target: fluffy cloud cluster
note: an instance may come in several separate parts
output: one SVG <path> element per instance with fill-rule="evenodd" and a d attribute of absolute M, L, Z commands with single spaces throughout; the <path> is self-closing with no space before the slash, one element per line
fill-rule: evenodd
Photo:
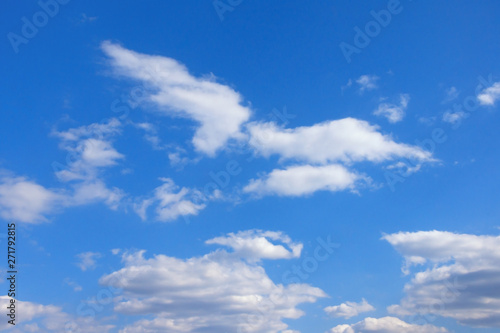
<path fill-rule="evenodd" d="M 120 332 L 190 332 L 194 331 L 213 332 L 276 332 L 284 330 L 288 327 L 282 320 L 300 318 L 304 313 L 296 307 L 302 303 L 315 302 L 317 298 L 326 296 L 322 290 L 303 283 L 285 285 L 273 283 L 259 263 L 261 259 L 284 259 L 298 256 L 303 245 L 293 243 L 287 236 L 278 232 L 258 231 L 252 230 L 211 239 L 206 243 L 223 245 L 235 249 L 232 253 L 219 249 L 204 256 L 182 259 L 161 255 L 146 258 L 143 251 L 123 254 L 122 259 L 124 264 L 123 268 L 100 279 L 100 283 L 122 289 L 123 295 L 119 297 L 115 307 L 115 311 L 129 315 L 149 315 L 153 318 L 139 320 L 125 328 Z"/>
<path fill-rule="evenodd" d="M 500 236 L 481 236 L 438 231 L 402 232 L 382 237 L 391 244 L 407 260 L 402 270 L 408 274 L 413 267 L 421 267 L 413 276 L 411 280 L 405 287 L 406 296 L 400 304 L 389 307 L 391 313 L 416 316 L 423 320 L 431 320 L 434 314 L 453 318 L 463 324 L 480 327 L 500 327 L 500 294 L 496 291 L 500 290 Z"/>
<path fill-rule="evenodd" d="M 244 258 L 251 261 L 257 261 L 261 259 L 287 259 L 300 257 L 303 246 L 301 243 L 295 243 L 286 235 L 281 232 L 253 230 L 242 231 L 235 234 L 231 233 L 226 236 L 214 238 L 206 241 L 206 244 L 217 244 L 232 248 L 234 255 L 240 258 Z M 273 244 L 271 241 L 282 243 L 280 244 Z"/>
<path fill-rule="evenodd" d="M 410 324 L 394 317 L 385 317 L 381 318 L 366 318 L 363 320 L 354 324 L 350 325 L 345 324 L 336 326 L 329 331 L 331 333 L 447 333 L 448 331 L 444 328 L 428 324 L 422 325 Z"/>
<path fill-rule="evenodd" d="M 311 125 L 292 128 L 282 127 L 273 122 L 248 122 L 252 111 L 242 104 L 242 97 L 237 91 L 208 77 L 194 77 L 182 64 L 168 57 L 140 54 L 109 42 L 103 42 L 102 49 L 109 58 L 110 65 L 117 74 L 141 82 L 145 99 L 154 104 L 160 113 L 186 117 L 198 123 L 192 142 L 197 151 L 212 156 L 235 140 L 239 140 L 248 146 L 254 154 L 264 157 L 278 156 L 281 166 L 253 178 L 242 188 L 242 192 L 256 196 L 274 195 L 285 196 L 304 196 L 320 191 L 347 191 L 357 192 L 362 186 L 370 186 L 373 182 L 370 177 L 355 170 L 353 164 L 363 162 L 369 162 L 380 165 L 387 162 L 392 163 L 386 168 L 403 168 L 407 165 L 401 159 L 412 160 L 412 170 L 419 170 L 423 163 L 434 161 L 431 154 L 417 146 L 396 142 L 391 136 L 381 133 L 380 128 L 362 120 L 351 118 L 331 120 Z M 115 117 L 106 121 L 64 130 L 53 130 L 52 135 L 60 139 L 60 147 L 68 153 L 66 165 L 55 163 L 55 175 L 66 185 L 60 190 L 51 190 L 24 178 L 9 176 L 0 180 L 0 215 L 5 218 L 12 218 L 26 222 L 37 222 L 45 220 L 45 216 L 58 208 L 102 202 L 114 209 L 126 203 L 125 194 L 121 189 L 105 184 L 103 172 L 125 161 L 125 156 L 114 148 L 114 139 L 123 132 L 124 123 Z M 162 178 L 163 183 L 148 197 L 132 199 L 134 209 L 144 221 L 148 216 L 148 209 L 154 209 L 156 221 L 169 221 L 199 213 L 212 198 L 200 194 L 199 190 L 178 186 L 169 178 Z M 134 125 L 146 132 L 145 137 L 152 145 L 155 150 L 163 150 L 167 146 L 161 143 L 157 128 L 148 122 L 140 122 Z M 378 78 L 372 75 L 363 75 L 356 81 L 362 91 L 375 89 Z M 183 165 L 188 160 L 177 151 L 167 154 L 172 165 Z M 405 108 L 409 97 L 401 94 L 401 109 Z"/>
<path fill-rule="evenodd" d="M 430 154 L 417 147 L 396 142 L 390 137 L 379 132 L 379 128 L 366 122 L 352 118 L 328 121 L 310 126 L 290 129 L 282 128 L 271 122 L 258 122 L 248 123 L 251 113 L 250 109 L 242 105 L 242 96 L 231 88 L 216 82 L 211 78 L 193 76 L 188 72 L 187 68 L 175 60 L 167 57 L 147 55 L 135 52 L 109 42 L 104 42 L 101 47 L 109 58 L 113 70 L 119 75 L 139 81 L 149 90 L 145 99 L 155 104 L 161 113 L 183 116 L 193 120 L 199 124 L 192 141 L 196 150 L 213 157 L 218 151 L 227 146 L 231 139 L 245 140 L 255 154 L 263 156 L 278 155 L 283 160 L 299 162 L 303 165 L 290 165 L 283 169 L 276 169 L 267 174 L 253 180 L 244 188 L 244 192 L 260 195 L 274 195 L 297 196 L 305 195 L 318 191 L 330 191 L 353 190 L 362 183 L 370 182 L 370 179 L 336 163 L 341 162 L 348 165 L 354 162 L 368 161 L 377 163 L 389 160 L 405 158 L 416 160 L 420 163 L 431 161 Z M 377 113 L 388 117 L 390 121 L 400 121 L 410 98 L 402 93 L 400 105 L 381 104 Z M 363 75 L 356 80 L 361 92 L 376 89 L 378 77 L 371 75 Z M 177 155 L 170 154 L 174 162 L 179 159 Z"/>
<path fill-rule="evenodd" d="M 242 98 L 240 94 L 228 86 L 215 82 L 212 77 L 196 77 L 190 74 L 185 66 L 173 59 L 167 57 L 146 55 L 135 52 L 109 42 L 103 42 L 102 49 L 111 60 L 112 66 L 118 74 L 137 80 L 151 88 L 148 100 L 156 104 L 161 112 L 172 115 L 183 116 L 193 120 L 199 124 L 192 141 L 195 149 L 212 157 L 231 139 L 241 139 L 243 136 L 241 132 L 241 125 L 249 119 L 251 112 L 249 108 L 242 105 Z"/>
<path fill-rule="evenodd" d="M 290 129 L 282 128 L 273 123 L 252 123 L 247 126 L 250 135 L 249 144 L 257 154 L 267 157 L 274 155 L 279 156 L 282 162 L 292 161 L 301 165 L 295 164 L 284 169 L 277 169 L 268 174 L 253 180 L 245 187 L 243 191 L 261 194 L 272 194 L 292 196 L 306 195 L 320 190 L 337 191 L 348 189 L 354 190 L 357 184 L 370 182 L 369 177 L 361 175 L 350 169 L 353 163 L 366 161 L 374 163 L 379 163 L 406 158 L 421 163 L 433 161 L 431 154 L 419 147 L 395 142 L 390 136 L 380 133 L 378 127 L 371 125 L 367 122 L 353 118 L 342 119 Z"/>
<path fill-rule="evenodd" d="M 342 317 L 347 319 L 358 315 L 365 312 L 373 311 L 376 309 L 371 305 L 364 299 L 361 300 L 363 301 L 359 303 L 353 302 L 349 302 L 343 303 L 339 305 L 326 307 L 324 311 L 331 316 L 336 317 Z"/>

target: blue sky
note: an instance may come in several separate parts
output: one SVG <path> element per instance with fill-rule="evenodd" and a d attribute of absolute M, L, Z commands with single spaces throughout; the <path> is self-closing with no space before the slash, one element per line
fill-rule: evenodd
<path fill-rule="evenodd" d="M 500 326 L 500 298 L 498 294 L 500 251 L 498 191 L 500 78 L 498 1 L 444 1 L 429 3 L 410 0 L 358 2 L 178 1 L 112 2 L 47 0 L 20 3 L 6 0 L 1 5 L 1 70 L 0 217 L 7 232 L 7 223 L 17 223 L 18 291 L 18 321 L 15 327 L 2 320 L 0 328 L 15 332 L 321 332 L 344 333 L 371 332 L 496 332 Z M 7 291 L 5 262 L 1 264 L 2 288 Z M 4 305 L 9 296 L 0 296 Z"/>

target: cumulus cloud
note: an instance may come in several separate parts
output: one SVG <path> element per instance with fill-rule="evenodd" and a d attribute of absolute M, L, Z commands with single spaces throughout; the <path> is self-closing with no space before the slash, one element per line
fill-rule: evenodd
<path fill-rule="evenodd" d="M 423 325 L 410 324 L 394 317 L 372 318 L 368 317 L 361 321 L 351 325 L 343 324 L 345 325 L 339 325 L 333 328 L 328 332 L 333 333 L 445 333 L 449 331 L 444 328 L 434 326 L 429 324 Z"/>
<path fill-rule="evenodd" d="M 378 80 L 380 78 L 374 75 L 361 75 L 356 81 L 356 82 L 359 86 L 359 92 L 362 93 L 367 90 L 373 90 L 378 88 L 377 84 L 376 83 Z"/>
<path fill-rule="evenodd" d="M 353 317 L 365 312 L 373 311 L 376 309 L 371 305 L 364 299 L 359 303 L 353 302 L 349 302 L 343 303 L 339 305 L 326 307 L 324 310 L 328 315 L 335 317 L 342 317 L 346 319 Z"/>
<path fill-rule="evenodd" d="M 420 231 L 418 232 L 402 232 L 383 236 L 405 259 L 403 270 L 408 273 L 412 267 L 418 267 L 411 280 L 405 287 L 406 296 L 399 305 L 389 306 L 389 312 L 401 315 L 437 315 L 454 318 L 462 324 L 480 327 L 500 327 L 500 293 L 496 292 L 500 289 L 500 236 L 495 236 L 462 234 L 440 231 Z"/>
<path fill-rule="evenodd" d="M 424 161 L 432 161 L 431 153 L 415 146 L 395 142 L 392 138 L 379 132 L 379 128 L 364 121 L 353 118 L 346 118 L 337 120 L 329 121 L 309 126 L 298 127 L 291 129 L 282 128 L 273 123 L 253 123 L 248 126 L 250 137 L 249 144 L 259 153 L 266 157 L 273 155 L 278 155 L 283 159 L 294 159 L 311 163 L 318 163 L 323 164 L 341 161 L 347 163 L 366 161 L 379 162 L 396 158 L 406 158 Z"/>
<path fill-rule="evenodd" d="M 203 209 L 206 207 L 204 196 L 197 190 L 177 186 L 171 178 L 159 178 L 164 183 L 155 189 L 154 194 L 152 197 L 145 199 L 135 205 L 135 211 L 143 220 L 147 220 L 147 211 L 150 206 L 155 206 L 156 219 L 163 222 L 172 221 L 181 216 L 196 215 Z"/>
<path fill-rule="evenodd" d="M 478 95 L 478 99 L 481 105 L 486 105 L 491 106 L 495 105 L 495 103 L 500 97 L 500 82 L 496 82 L 491 86 L 482 90 Z"/>
<path fill-rule="evenodd" d="M 125 267 L 100 279 L 101 285 L 109 285 L 123 290 L 123 295 L 117 298 L 114 311 L 128 315 L 148 315 L 152 317 L 138 321 L 124 328 L 121 332 L 195 332 L 278 332 L 288 328 L 282 319 L 295 319 L 302 316 L 303 312 L 297 308 L 298 304 L 315 302 L 318 298 L 326 296 L 324 292 L 307 284 L 274 284 L 258 261 L 246 259 L 258 257 L 269 259 L 276 258 L 295 257 L 298 252 L 298 246 L 291 242 L 286 235 L 278 232 L 248 231 L 211 239 L 209 243 L 232 247 L 235 251 L 230 253 L 220 249 L 200 257 L 181 259 L 164 255 L 156 255 L 151 258 L 145 258 L 144 251 L 125 253 L 122 258 Z M 279 249 L 279 245 L 270 241 L 278 241 L 289 245 L 290 249 L 285 252 Z M 256 244 L 257 249 L 248 249 L 248 244 Z"/>
<path fill-rule="evenodd" d="M 299 243 L 293 243 L 289 237 L 281 232 L 253 230 L 241 231 L 235 234 L 231 233 L 222 237 L 217 237 L 206 241 L 206 244 L 216 244 L 226 246 L 232 248 L 236 256 L 252 261 L 257 261 L 261 259 L 287 259 L 300 257 L 303 245 Z M 274 244 L 270 241 L 278 241 L 283 244 Z"/>
<path fill-rule="evenodd" d="M 4 172 L 0 176 L 0 216 L 5 219 L 28 223 L 35 223 L 47 221 L 46 214 L 50 213 L 59 206 L 65 203 L 66 199 L 65 196 L 57 191 L 48 189 L 24 177 L 17 177 Z"/>
<path fill-rule="evenodd" d="M 399 98 L 400 98 L 399 104 L 387 103 L 383 103 L 379 104 L 378 108 L 373 112 L 374 115 L 381 116 L 385 117 L 390 123 L 394 123 L 398 122 L 402 120 L 405 114 L 410 98 L 408 94 L 400 94 Z"/>
<path fill-rule="evenodd" d="M 247 107 L 242 105 L 243 98 L 240 94 L 228 86 L 218 83 L 212 77 L 196 77 L 190 74 L 185 66 L 173 59 L 168 57 L 147 55 L 138 53 L 109 42 L 103 42 L 102 49 L 111 60 L 111 66 L 120 75 L 140 81 L 152 89 L 146 98 L 157 105 L 160 111 L 168 115 L 174 115 L 186 117 L 193 120 L 199 124 L 192 140 L 193 145 L 197 150 L 213 157 L 218 150 L 224 147 L 230 139 L 242 139 L 241 125 L 249 119 L 252 111 Z"/>
<path fill-rule="evenodd" d="M 7 330 L 12 333 L 37 332 L 75 332 L 88 333 L 101 332 L 106 333 L 113 329 L 115 325 L 105 324 L 101 323 L 89 316 L 81 317 L 77 317 L 64 312 L 58 307 L 51 305 L 45 305 L 24 301 L 16 300 L 16 306 L 23 311 L 18 315 L 22 320 L 17 319 L 15 327 L 8 323 L 6 318 L 0 322 L 0 330 Z M 10 300 L 9 296 L 0 296 L 0 303 L 4 309 Z"/>
<path fill-rule="evenodd" d="M 83 252 L 85 253 L 81 253 L 76 256 L 79 260 L 77 264 L 78 267 L 83 271 L 95 269 L 96 265 L 96 260 L 101 257 L 101 254 L 96 252 Z"/>
<path fill-rule="evenodd" d="M 283 170 L 277 169 L 259 179 L 252 179 L 248 185 L 244 187 L 243 191 L 249 193 L 255 193 L 258 195 L 267 195 L 272 194 L 284 196 L 301 196 L 310 194 L 319 191 L 329 191 L 333 192 L 348 189 L 354 189 L 357 182 L 363 180 L 368 181 L 368 178 L 351 172 L 346 168 L 337 164 L 321 166 L 302 165 L 304 166 L 293 166 Z"/>

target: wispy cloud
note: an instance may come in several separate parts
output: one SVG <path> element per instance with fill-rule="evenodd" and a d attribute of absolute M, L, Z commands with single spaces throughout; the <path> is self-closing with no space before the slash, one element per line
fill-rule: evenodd
<path fill-rule="evenodd" d="M 447 89 L 446 88 L 445 95 L 446 93 L 444 100 L 443 98 L 442 104 L 445 104 L 450 102 L 456 99 L 460 94 L 460 93 L 456 87 L 453 86 Z"/>
<path fill-rule="evenodd" d="M 134 208 L 136 212 L 143 220 L 147 220 L 147 212 L 150 206 L 155 206 L 155 219 L 163 222 L 172 221 L 181 216 L 196 215 L 206 207 L 205 198 L 202 193 L 196 190 L 177 186 L 172 179 L 166 178 L 160 178 L 163 184 L 154 190 L 154 195 L 135 204 Z"/>
<path fill-rule="evenodd" d="M 97 252 L 83 252 L 85 253 L 81 253 L 76 256 L 79 260 L 76 264 L 83 271 L 91 270 L 95 269 L 95 268 L 97 264 L 97 259 L 101 258 L 101 254 Z"/>
<path fill-rule="evenodd" d="M 394 123 L 402 121 L 410 99 L 410 96 L 407 94 L 400 94 L 399 99 L 400 99 L 399 104 L 387 103 L 383 103 L 379 104 L 378 108 L 373 112 L 374 115 L 381 116 L 385 117 L 390 123 Z"/>
<path fill-rule="evenodd" d="M 442 120 L 453 125 L 460 123 L 461 121 L 469 116 L 470 115 L 463 111 L 451 112 L 453 111 L 446 111 L 443 115 Z"/>
<path fill-rule="evenodd" d="M 362 93 L 368 90 L 373 90 L 378 88 L 377 82 L 379 79 L 379 77 L 375 75 L 361 75 L 356 81 L 356 82 L 359 86 L 359 92 Z"/>

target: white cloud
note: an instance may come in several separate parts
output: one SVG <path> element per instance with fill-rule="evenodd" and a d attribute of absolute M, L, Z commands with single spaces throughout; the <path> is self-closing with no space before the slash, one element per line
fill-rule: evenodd
<path fill-rule="evenodd" d="M 500 97 L 500 82 L 496 82 L 490 87 L 486 88 L 481 92 L 480 92 L 478 96 L 478 100 L 480 101 L 480 104 L 485 105 L 493 106 L 495 103 Z"/>
<path fill-rule="evenodd" d="M 85 139 L 81 144 L 81 155 L 82 161 L 86 163 L 90 166 L 100 167 L 111 166 L 116 164 L 116 160 L 123 158 L 124 156 L 116 151 L 111 145 L 110 143 L 102 140 L 92 139 Z"/>
<path fill-rule="evenodd" d="M 76 128 L 72 128 L 66 131 L 59 131 L 53 130 L 52 134 L 62 140 L 60 145 L 62 149 L 66 150 L 71 157 L 71 159 L 67 166 L 56 172 L 56 175 L 62 182 L 71 182 L 72 194 L 67 194 L 67 205 L 72 206 L 83 205 L 96 202 L 103 202 L 113 209 L 117 208 L 122 199 L 125 195 L 123 191 L 117 188 L 108 188 L 104 181 L 100 179 L 100 173 L 103 168 L 108 168 L 117 165 L 118 161 L 124 159 L 124 155 L 120 153 L 113 147 L 112 142 L 113 137 L 121 133 L 122 124 L 118 119 L 113 118 L 101 123 L 94 123 L 90 125 Z"/>
<path fill-rule="evenodd" d="M 206 207 L 204 197 L 199 191 L 183 187 L 181 188 L 174 183 L 172 179 L 166 178 L 160 178 L 164 183 L 160 186 L 156 188 L 152 197 L 143 200 L 134 207 L 136 212 L 143 220 L 147 220 L 147 211 L 150 206 L 156 204 L 155 211 L 157 220 L 165 222 L 174 220 L 181 216 L 193 215 L 197 215 L 200 211 Z M 202 201 L 197 204 L 196 201 Z"/>
<path fill-rule="evenodd" d="M 83 181 L 96 179 L 99 168 L 108 167 L 116 165 L 118 161 L 124 158 L 124 155 L 116 151 L 112 145 L 111 138 L 121 132 L 121 122 L 114 117 L 106 122 L 93 124 L 70 129 L 66 131 L 59 131 L 53 130 L 52 135 L 61 139 L 61 148 L 67 151 L 72 158 L 67 167 L 56 172 L 57 177 L 63 181 L 72 181 L 76 180 Z"/>
<path fill-rule="evenodd" d="M 371 305 L 364 299 L 359 303 L 353 302 L 349 302 L 343 303 L 339 305 L 326 307 L 324 310 L 328 315 L 335 317 L 342 317 L 346 319 L 356 316 L 362 313 L 367 312 L 373 311 L 376 309 Z"/>
<path fill-rule="evenodd" d="M 449 331 L 444 328 L 434 326 L 429 324 L 423 325 L 410 324 L 394 317 L 372 318 L 368 317 L 361 321 L 351 325 L 339 325 L 328 331 L 331 333 L 445 333 Z"/>
<path fill-rule="evenodd" d="M 122 125 L 120 121 L 115 118 L 110 118 L 107 122 L 99 123 L 94 123 L 90 125 L 86 126 L 82 126 L 77 128 L 73 128 L 66 131 L 61 132 L 54 130 L 52 134 L 57 137 L 61 138 L 63 142 L 78 141 L 85 137 L 93 137 L 98 138 L 107 137 L 112 135 L 119 134 Z"/>
<path fill-rule="evenodd" d="M 85 253 L 81 253 L 76 256 L 79 260 L 77 264 L 78 267 L 83 271 L 95 269 L 96 265 L 96 260 L 101 257 L 101 254 L 96 252 L 83 252 Z"/>
<path fill-rule="evenodd" d="M 206 241 L 206 244 L 216 244 L 230 247 L 234 250 L 234 254 L 240 258 L 244 258 L 251 261 L 257 261 L 261 259 L 287 259 L 300 257 L 301 252 L 303 245 L 299 243 L 293 243 L 289 237 L 280 232 L 252 230 L 238 232 L 237 234 L 231 233 L 223 237 L 217 237 Z M 283 244 L 274 244 L 270 241 L 278 241 Z"/>
<path fill-rule="evenodd" d="M 362 93 L 366 90 L 373 90 L 377 88 L 379 88 L 378 87 L 376 83 L 378 80 L 380 78 L 374 75 L 361 75 L 356 81 L 360 87 L 359 89 L 360 93 Z"/>
<path fill-rule="evenodd" d="M 405 111 L 408 105 L 410 98 L 408 94 L 400 94 L 400 100 L 399 105 L 391 103 L 383 103 L 379 104 L 378 108 L 374 111 L 374 115 L 386 117 L 390 123 L 395 123 L 401 121 L 405 115 Z"/>
<path fill-rule="evenodd" d="M 500 294 L 496 291 L 500 290 L 500 236 L 480 236 L 439 231 L 421 231 L 411 233 L 407 231 L 383 236 L 406 260 L 403 271 L 409 273 L 412 266 L 418 265 L 419 271 L 414 274 L 411 280 L 405 287 L 406 296 L 400 304 L 389 307 L 389 312 L 401 315 L 418 314 L 422 316 L 429 314 L 454 318 L 462 324 L 481 327 L 500 327 Z"/>
<path fill-rule="evenodd" d="M 187 117 L 199 123 L 198 127 L 192 140 L 193 145 L 197 150 L 213 157 L 217 151 L 225 146 L 230 139 L 242 139 L 241 125 L 249 119 L 251 112 L 249 108 L 241 105 L 243 99 L 240 94 L 228 86 L 215 82 L 213 78 L 206 77 L 200 78 L 194 77 L 188 72 L 187 68 L 175 60 L 167 57 L 140 54 L 109 42 L 105 42 L 101 44 L 103 50 L 111 59 L 111 64 L 118 74 L 143 82 L 152 89 L 147 98 L 158 106 L 161 112 L 167 114 Z"/>
<path fill-rule="evenodd" d="M 468 117 L 468 114 L 462 111 L 453 112 L 451 111 L 446 111 L 443 115 L 443 116 L 442 120 L 451 124 L 454 125 L 460 122 L 464 119 Z"/>
<path fill-rule="evenodd" d="M 340 165 L 334 164 L 333 165 L 319 166 L 303 165 L 305 166 L 293 166 L 283 170 L 276 169 L 267 175 L 259 179 L 253 179 L 242 191 L 249 193 L 255 193 L 259 195 L 264 195 L 273 194 L 285 196 L 301 196 L 311 194 L 317 191 L 330 191 L 334 192 L 349 189 L 355 190 L 355 186 L 358 181 L 370 181 L 366 177 L 351 172 L 346 168 Z"/>
<path fill-rule="evenodd" d="M 0 216 L 5 219 L 28 223 L 35 223 L 47 221 L 44 215 L 50 213 L 59 206 L 65 202 L 65 196 L 53 190 L 47 189 L 40 185 L 23 177 L 17 177 L 3 173 L 0 177 Z"/>
<path fill-rule="evenodd" d="M 6 172 L 2 172 L 0 176 L 0 215 L 3 219 L 27 223 L 33 223 L 46 222 L 48 215 L 63 208 L 84 205 L 96 202 L 103 202 L 113 209 L 117 208 L 120 201 L 124 195 L 122 191 L 116 188 L 108 189 L 102 181 L 98 180 L 79 182 L 71 185 L 71 190 L 63 188 L 57 189 L 48 189 L 24 177 L 14 176 Z"/>
<path fill-rule="evenodd" d="M 36 332 L 71 332 L 90 333 L 101 332 L 105 333 L 114 328 L 114 325 L 104 324 L 100 323 L 96 320 L 89 316 L 81 317 L 76 317 L 62 311 L 61 308 L 51 305 L 43 305 L 25 301 L 16 300 L 16 306 L 19 311 L 15 327 L 7 323 L 7 317 L 0 321 L 0 330 L 7 330 L 13 333 Z M 0 303 L 3 309 L 10 300 L 10 297 L 6 296 L 0 296 Z"/>
<path fill-rule="evenodd" d="M 123 289 L 123 294 L 115 305 L 115 311 L 128 315 L 149 315 L 154 317 L 137 321 L 120 331 L 124 333 L 141 332 L 192 332 L 196 331 L 211 332 L 277 332 L 287 329 L 287 325 L 281 320 L 300 318 L 304 313 L 296 307 L 302 303 L 315 302 L 317 298 L 326 296 L 323 291 L 305 284 L 292 284 L 288 285 L 276 284 L 268 277 L 263 267 L 257 262 L 247 260 L 249 253 L 245 249 L 246 245 L 238 246 L 238 239 L 243 239 L 246 243 L 260 244 L 256 256 L 273 257 L 276 252 L 277 245 L 269 252 L 270 246 L 258 243 L 264 234 L 267 240 L 290 241 L 282 233 L 249 231 L 231 234 L 227 238 L 215 238 L 212 243 L 223 243 L 236 249 L 234 253 L 228 253 L 222 248 L 201 257 L 182 259 L 160 255 L 148 259 L 144 257 L 144 251 L 123 254 L 124 268 L 101 278 L 99 283 Z M 239 253 L 244 258 L 237 258 Z M 278 257 L 283 258 L 282 252 Z"/>
<path fill-rule="evenodd" d="M 311 163 L 319 163 L 323 164 L 341 161 L 347 163 L 366 161 L 379 162 L 396 158 L 406 158 L 424 161 L 432 161 L 431 154 L 415 146 L 395 142 L 390 136 L 381 134 L 378 127 L 370 124 L 368 122 L 352 118 L 344 118 L 344 119 L 329 121 L 309 126 L 298 127 L 291 129 L 282 128 L 273 123 L 253 123 L 248 126 L 250 137 L 250 145 L 259 153 L 266 157 L 276 154 L 285 159 L 295 159 Z"/>
<path fill-rule="evenodd" d="M 94 181 L 81 183 L 74 185 L 74 192 L 69 201 L 71 205 L 83 205 L 95 202 L 103 202 L 113 209 L 116 209 L 124 195 L 123 191 L 117 188 L 109 189 L 103 182 L 99 180 Z"/>

